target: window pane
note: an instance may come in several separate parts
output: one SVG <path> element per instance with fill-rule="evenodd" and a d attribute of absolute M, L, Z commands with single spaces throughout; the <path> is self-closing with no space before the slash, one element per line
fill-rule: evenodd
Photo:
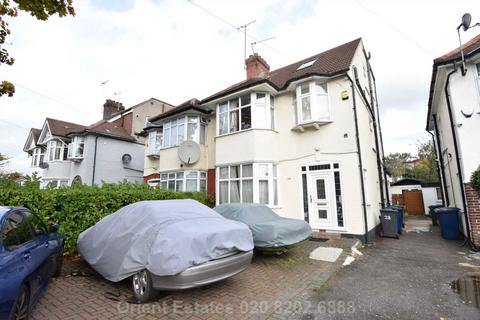
<path fill-rule="evenodd" d="M 228 201 L 228 183 L 227 181 L 223 181 L 219 183 L 219 202 L 220 204 L 229 202 Z"/>
<path fill-rule="evenodd" d="M 206 191 L 206 180 L 200 180 L 200 182 L 199 191 L 202 192 Z"/>
<path fill-rule="evenodd" d="M 266 95 L 263 93 L 256 93 L 256 103 L 263 104 L 261 103 L 265 104 L 266 100 Z"/>
<path fill-rule="evenodd" d="M 220 170 L 220 179 L 228 179 L 228 172 L 229 168 L 227 167 L 221 167 Z"/>
<path fill-rule="evenodd" d="M 219 113 L 222 113 L 227 111 L 228 106 L 227 102 L 225 102 L 219 105 Z"/>
<path fill-rule="evenodd" d="M 164 173 L 161 174 L 161 179 L 164 180 L 166 180 L 168 178 L 168 174 Z"/>
<path fill-rule="evenodd" d="M 174 190 L 179 191 L 183 191 L 183 180 L 176 180 L 176 189 Z"/>
<path fill-rule="evenodd" d="M 253 201 L 253 180 L 243 180 L 242 183 L 242 202 L 247 203 L 252 203 Z"/>
<path fill-rule="evenodd" d="M 198 174 L 198 172 L 196 171 L 190 171 L 189 173 L 188 171 L 187 178 L 197 178 Z"/>
<path fill-rule="evenodd" d="M 268 184 L 268 180 L 260 180 L 259 183 L 259 202 L 263 204 L 267 204 L 269 203 L 268 198 L 269 200 Z"/>
<path fill-rule="evenodd" d="M 167 189 L 167 181 L 162 181 L 160 185 L 162 187 L 160 188 Z"/>
<path fill-rule="evenodd" d="M 247 165 L 242 165 L 242 177 L 253 177 L 253 165 L 251 164 Z"/>
<path fill-rule="evenodd" d="M 326 94 L 327 92 L 327 87 L 326 83 L 316 83 L 316 93 L 319 94 Z"/>
<path fill-rule="evenodd" d="M 177 172 L 176 175 L 176 179 L 183 179 L 184 175 L 184 172 Z"/>
<path fill-rule="evenodd" d="M 168 177 L 170 178 L 168 179 L 175 179 L 175 173 L 169 173 Z"/>
<path fill-rule="evenodd" d="M 229 101 L 229 110 L 239 109 L 238 108 L 238 98 L 236 98 Z"/>
<path fill-rule="evenodd" d="M 36 216 L 30 212 L 25 212 L 24 214 L 27 221 L 32 227 L 33 231 L 36 236 L 41 235 L 47 234 L 47 230 L 44 223 Z"/>
<path fill-rule="evenodd" d="M 312 116 L 311 115 L 311 111 L 310 98 L 308 95 L 307 97 L 303 97 L 301 98 L 302 110 L 302 120 L 304 121 L 311 120 Z"/>
<path fill-rule="evenodd" d="M 34 236 L 30 228 L 30 226 L 26 220 L 23 215 L 16 213 L 10 215 L 7 219 L 11 228 L 15 229 L 16 236 L 18 241 L 15 245 L 20 245 L 29 241 L 33 239 L 35 237 Z"/>
<path fill-rule="evenodd" d="M 273 177 L 276 178 L 277 176 L 277 165 L 273 164 L 275 165 L 272 165 L 273 169 Z"/>
<path fill-rule="evenodd" d="M 190 117 L 189 116 L 189 121 L 187 125 L 187 140 L 196 141 L 198 142 L 197 131 L 198 131 L 198 118 L 195 118 L 197 121 L 192 121 Z"/>
<path fill-rule="evenodd" d="M 219 115 L 219 134 L 224 134 L 228 133 L 228 113 L 223 113 Z"/>
<path fill-rule="evenodd" d="M 205 179 L 206 177 L 206 172 L 200 172 L 200 178 Z"/>
<path fill-rule="evenodd" d="M 310 92 L 309 87 L 309 83 L 305 83 L 307 84 L 302 84 L 300 88 L 301 94 L 308 94 Z"/>
<path fill-rule="evenodd" d="M 251 97 L 249 93 L 247 94 L 246 94 L 240 97 L 241 103 L 242 106 L 249 105 L 251 102 Z"/>
<path fill-rule="evenodd" d="M 170 128 L 166 128 L 165 126 L 163 136 L 163 146 L 165 147 L 169 147 L 170 145 Z"/>
<path fill-rule="evenodd" d="M 195 192 L 197 191 L 197 180 L 195 179 L 187 179 L 186 182 L 186 191 Z"/>
<path fill-rule="evenodd" d="M 200 136 L 199 143 L 201 144 L 205 144 L 206 128 L 206 126 L 205 125 L 201 125 L 200 128 Z"/>
<path fill-rule="evenodd" d="M 234 181 L 230 181 L 230 202 L 240 202 L 240 181 L 238 180 Z"/>
<path fill-rule="evenodd" d="M 184 132 L 185 128 L 184 124 L 180 124 L 179 126 L 178 124 L 178 133 L 177 131 L 178 142 L 177 142 L 179 146 L 184 140 Z"/>
<path fill-rule="evenodd" d="M 175 182 L 174 180 L 170 180 L 169 182 L 168 180 L 168 189 L 173 190 L 175 190 Z"/>
<path fill-rule="evenodd" d="M 230 132 L 235 132 L 239 130 L 239 121 L 238 117 L 239 115 L 239 111 L 238 109 L 236 110 L 230 111 Z"/>
<path fill-rule="evenodd" d="M 241 109 L 241 129 L 243 130 L 251 128 L 251 107 L 245 107 Z"/>
<path fill-rule="evenodd" d="M 239 167 L 238 165 L 236 166 L 231 166 L 230 169 L 230 176 L 231 180 L 233 178 L 239 178 Z"/>
<path fill-rule="evenodd" d="M 175 121 L 172 125 L 171 130 L 171 136 L 170 145 L 173 146 L 177 145 L 177 128 L 176 123 Z"/>
<path fill-rule="evenodd" d="M 317 199 L 326 199 L 326 193 L 325 184 L 325 180 L 321 179 L 317 179 L 316 181 L 317 195 Z"/>

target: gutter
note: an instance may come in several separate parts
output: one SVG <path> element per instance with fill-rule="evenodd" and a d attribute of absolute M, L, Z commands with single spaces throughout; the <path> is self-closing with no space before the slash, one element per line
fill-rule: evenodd
<path fill-rule="evenodd" d="M 366 204 L 365 186 L 364 179 L 363 165 L 361 153 L 361 148 L 359 134 L 358 117 L 356 104 L 355 85 L 350 77 L 347 72 L 346 75 L 349 80 L 351 85 L 352 95 L 352 99 L 354 115 L 355 130 L 356 136 L 357 152 L 359 164 L 359 169 L 361 184 L 362 202 L 364 221 L 365 232 L 364 235 L 364 242 L 368 244 L 368 224 Z M 357 74 L 357 70 L 354 65 L 353 69 L 355 74 Z"/>
<path fill-rule="evenodd" d="M 444 170 L 445 166 L 443 158 L 442 148 L 441 145 L 441 141 L 438 129 L 438 124 L 437 120 L 436 115 L 433 115 L 434 129 L 436 137 L 437 144 L 439 155 L 438 153 L 439 163 L 438 165 L 439 167 L 441 175 L 442 173 L 441 177 L 443 185 L 442 192 L 442 196 L 446 196 L 442 200 L 442 204 L 445 205 L 445 200 L 446 202 L 446 206 L 449 206 L 450 204 L 449 196 L 447 187 L 446 178 Z"/>
<path fill-rule="evenodd" d="M 372 82 L 371 66 L 369 62 L 370 56 L 367 56 L 364 50 L 364 54 L 367 61 L 368 80 L 369 84 L 370 96 L 370 102 L 371 106 L 374 116 L 372 117 L 374 129 L 377 166 L 379 187 L 380 191 L 381 207 L 384 208 L 385 206 L 385 199 L 383 187 L 382 166 L 382 162 L 380 152 L 378 136 L 377 123 L 377 116 L 379 116 L 378 111 L 378 101 L 376 104 L 377 107 L 375 112 L 374 107 L 373 93 L 372 86 Z M 355 73 L 357 85 L 359 81 L 357 72 Z M 375 81 L 374 76 L 373 81 Z M 383 153 L 383 147 L 382 150 Z"/>
<path fill-rule="evenodd" d="M 452 134 L 453 141 L 455 153 L 455 156 L 459 181 L 461 191 L 463 208 L 464 215 L 467 232 L 467 236 L 469 243 L 473 245 L 471 241 L 471 233 L 469 219 L 467 210 L 466 198 L 463 179 L 463 174 L 461 166 L 459 152 L 455 127 L 453 120 L 453 113 L 450 99 L 449 86 L 450 78 L 457 70 L 455 63 L 453 64 L 454 70 L 448 73 L 445 85 L 444 90 L 447 106 Z"/>
<path fill-rule="evenodd" d="M 94 156 L 93 163 L 92 180 L 91 185 L 94 186 L 95 176 L 96 165 L 97 151 L 97 146 L 99 135 L 95 136 L 95 141 Z"/>
<path fill-rule="evenodd" d="M 432 138 L 432 141 L 434 145 L 435 152 L 436 158 L 439 158 L 437 153 L 437 149 L 435 146 L 435 142 L 436 140 L 434 134 L 427 130 L 426 130 L 428 134 L 430 134 Z M 444 176 L 443 175 L 443 173 L 441 176 L 440 166 L 440 162 L 439 160 L 435 160 L 436 164 L 437 174 L 439 178 Z M 443 189 L 443 184 L 444 180 L 442 178 L 442 187 L 440 188 L 441 192 L 442 200 L 442 206 L 445 207 L 445 197 Z M 441 149 L 439 147 L 439 153 L 441 153 Z"/>

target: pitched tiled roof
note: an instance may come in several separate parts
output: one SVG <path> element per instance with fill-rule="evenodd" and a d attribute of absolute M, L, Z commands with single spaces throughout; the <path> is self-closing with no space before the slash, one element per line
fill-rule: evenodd
<path fill-rule="evenodd" d="M 78 131 L 84 128 L 85 128 L 85 126 L 69 122 L 59 120 L 50 118 L 46 118 L 46 120 L 50 129 L 51 134 L 56 136 L 65 137 L 71 132 L 76 131 Z"/>
<path fill-rule="evenodd" d="M 90 133 L 92 134 L 96 134 L 113 138 L 129 141 L 135 141 L 135 138 L 130 135 L 124 128 L 114 123 L 109 122 L 102 120 L 93 124 L 82 129 L 77 131 L 73 131 L 70 133 L 71 135 L 86 134 Z"/>
<path fill-rule="evenodd" d="M 270 71 L 268 78 L 254 78 L 242 81 L 210 96 L 200 101 L 204 103 L 234 92 L 264 82 L 268 83 L 278 90 L 285 89 L 291 81 L 310 76 L 315 75 L 332 76 L 349 70 L 353 57 L 358 46 L 362 39 L 360 38 L 354 40 L 313 56 L 304 59 L 276 70 Z M 311 61 L 315 61 L 311 66 L 297 70 L 301 65 Z"/>
<path fill-rule="evenodd" d="M 37 144 L 39 136 L 40 136 L 41 130 L 42 129 L 32 128 L 31 127 L 32 138 L 35 144 Z"/>
<path fill-rule="evenodd" d="M 480 49 L 480 34 L 475 37 L 461 46 L 463 49 L 465 57 L 466 56 L 470 54 L 479 49 Z M 434 63 L 438 63 L 445 62 L 457 59 L 460 59 L 461 57 L 460 47 L 457 48 L 439 57 L 434 60 Z"/>
<path fill-rule="evenodd" d="M 212 111 L 207 109 L 201 105 L 199 100 L 194 98 L 193 98 L 175 107 L 156 116 L 153 116 L 147 120 L 151 122 L 159 120 L 187 110 L 193 110 L 191 109 L 204 113 L 209 113 Z"/>

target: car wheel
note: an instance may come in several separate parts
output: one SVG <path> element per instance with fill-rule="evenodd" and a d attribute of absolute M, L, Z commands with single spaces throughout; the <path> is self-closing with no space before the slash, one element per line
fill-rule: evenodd
<path fill-rule="evenodd" d="M 140 271 L 133 275 L 132 280 L 132 285 L 134 296 L 136 300 L 142 303 L 147 302 L 153 299 L 157 296 L 158 292 L 153 288 L 153 284 L 151 275 L 148 270 L 145 269 Z"/>
<path fill-rule="evenodd" d="M 55 268 L 55 272 L 53 275 L 53 277 L 59 277 L 61 274 L 63 263 L 63 249 L 61 249 L 56 258 L 56 264 L 55 262 L 56 267 Z"/>
<path fill-rule="evenodd" d="M 15 302 L 10 318 L 12 320 L 22 320 L 29 319 L 29 303 L 30 299 L 29 290 L 27 286 L 23 284 L 15 301 Z"/>

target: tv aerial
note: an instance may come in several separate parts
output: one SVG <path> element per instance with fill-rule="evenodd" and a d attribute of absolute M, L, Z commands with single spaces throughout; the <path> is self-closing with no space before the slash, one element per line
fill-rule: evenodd
<path fill-rule="evenodd" d="M 266 38 L 258 41 L 251 42 L 251 45 L 252 53 L 255 54 L 255 45 L 262 43 L 263 43 L 270 40 L 275 39 L 275 36 L 271 36 L 273 37 Z"/>

